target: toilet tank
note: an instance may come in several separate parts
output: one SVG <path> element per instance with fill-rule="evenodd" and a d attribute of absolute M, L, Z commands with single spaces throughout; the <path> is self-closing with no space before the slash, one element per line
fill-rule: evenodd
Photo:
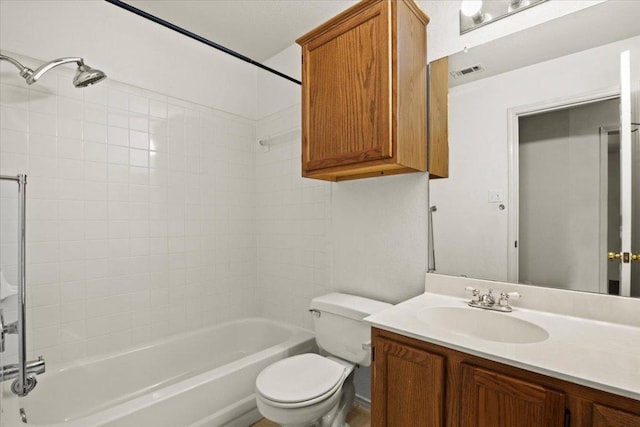
<path fill-rule="evenodd" d="M 339 293 L 332 293 L 312 299 L 310 308 L 314 316 L 314 328 L 316 336 L 316 341 L 319 347 L 330 354 L 363 366 L 369 366 L 371 360 L 370 347 L 363 348 L 363 344 L 369 343 L 371 339 L 370 325 L 363 321 L 364 318 L 392 306 L 391 304 L 357 296 Z"/>

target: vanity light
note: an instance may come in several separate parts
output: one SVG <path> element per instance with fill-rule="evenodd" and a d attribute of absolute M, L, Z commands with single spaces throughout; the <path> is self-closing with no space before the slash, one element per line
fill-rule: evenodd
<path fill-rule="evenodd" d="M 493 0 L 486 2 L 479 0 L 462 0 L 460 8 L 460 34 L 463 34 L 474 29 L 523 10 L 548 0 Z"/>
<path fill-rule="evenodd" d="M 462 15 L 471 18 L 474 24 L 478 24 L 482 23 L 491 19 L 491 16 L 484 13 L 482 9 L 483 5 L 483 0 L 463 0 L 462 2 L 460 11 Z"/>

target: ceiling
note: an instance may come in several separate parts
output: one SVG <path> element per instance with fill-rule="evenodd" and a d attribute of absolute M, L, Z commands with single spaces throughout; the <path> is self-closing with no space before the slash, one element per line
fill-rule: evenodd
<path fill-rule="evenodd" d="M 128 4 L 250 58 L 261 63 L 294 43 L 296 39 L 356 3 L 356 0 L 123 0 Z M 450 85 L 455 86 L 532 64 L 637 35 L 640 31 L 637 20 L 640 15 L 640 1 L 612 0 L 589 7 L 583 10 L 539 25 L 450 56 L 449 61 L 450 71 L 457 70 L 478 64 L 482 65 L 485 71 L 450 80 Z M 439 2 L 420 0 L 419 4 L 425 9 L 433 10 Z"/>
<path fill-rule="evenodd" d="M 129 4 L 155 16 L 183 28 L 259 62 L 263 62 L 272 56 L 293 44 L 296 39 L 357 2 L 353 0 L 180 0 L 124 0 Z"/>

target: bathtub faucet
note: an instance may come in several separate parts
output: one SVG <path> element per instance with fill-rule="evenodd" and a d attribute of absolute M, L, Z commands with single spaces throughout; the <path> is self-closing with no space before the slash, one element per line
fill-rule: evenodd
<path fill-rule="evenodd" d="M 27 363 L 25 369 L 27 376 L 27 380 L 25 387 L 32 389 L 37 382 L 34 374 L 41 374 L 45 372 L 45 363 L 44 359 L 41 355 L 37 360 L 31 361 Z M 19 374 L 19 364 L 9 364 L 0 368 L 0 382 L 18 378 Z M 15 387 L 19 387 L 19 386 L 16 380 L 12 385 L 12 390 L 12 391 L 17 392 L 17 390 L 13 390 Z"/>

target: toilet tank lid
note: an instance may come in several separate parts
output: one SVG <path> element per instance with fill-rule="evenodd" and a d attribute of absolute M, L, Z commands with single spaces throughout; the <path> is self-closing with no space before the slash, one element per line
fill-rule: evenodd
<path fill-rule="evenodd" d="M 321 312 L 326 312 L 357 320 L 361 320 L 368 316 L 388 308 L 392 307 L 392 304 L 387 303 L 363 297 L 341 293 L 332 293 L 312 299 L 310 306 L 311 310 L 317 310 Z"/>

